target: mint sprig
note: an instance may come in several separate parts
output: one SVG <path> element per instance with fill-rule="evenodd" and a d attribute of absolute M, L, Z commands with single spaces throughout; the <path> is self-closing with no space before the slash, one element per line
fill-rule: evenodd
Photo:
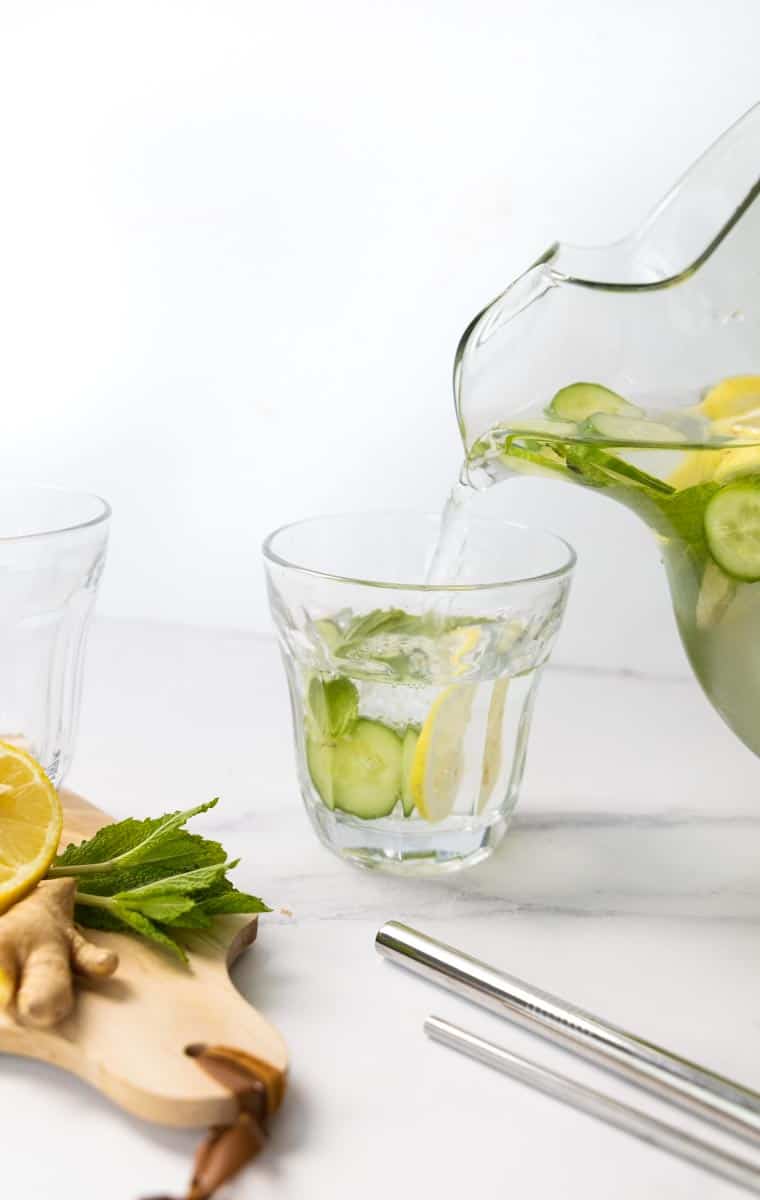
<path fill-rule="evenodd" d="M 318 676 L 313 676 L 308 686 L 307 705 L 308 712 L 319 736 L 328 741 L 333 740 L 350 733 L 358 719 L 359 703 L 358 691 L 352 681 L 342 676 L 324 680 Z"/>
<path fill-rule="evenodd" d="M 226 875 L 239 861 L 229 861 L 221 844 L 185 830 L 187 820 L 214 807 L 217 799 L 191 809 L 145 820 L 128 819 L 104 827 L 89 840 L 66 848 L 48 872 L 48 878 L 73 877 L 77 879 L 76 920 L 83 925 L 104 930 L 135 933 L 158 945 L 183 961 L 187 961 L 186 952 L 173 931 L 211 928 L 215 916 L 230 913 L 255 913 L 271 911 L 260 898 L 238 891 Z"/>
<path fill-rule="evenodd" d="M 512 460 L 527 462 L 536 467 L 552 471 L 587 487 L 602 490 L 644 519 L 663 538 L 680 540 L 698 554 L 706 553 L 704 533 L 704 511 L 719 485 L 711 480 L 679 491 L 668 483 L 644 471 L 600 446 L 554 440 L 547 441 L 511 434 L 503 442 L 502 453 L 507 464 Z"/>

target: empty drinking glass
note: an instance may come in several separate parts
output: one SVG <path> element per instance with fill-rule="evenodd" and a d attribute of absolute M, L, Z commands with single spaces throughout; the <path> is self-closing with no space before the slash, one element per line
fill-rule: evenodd
<path fill-rule="evenodd" d="M 29 748 L 56 785 L 60 784 L 71 762 L 77 725 L 86 635 L 105 558 L 110 516 L 109 504 L 97 496 L 48 488 L 0 486 L 0 738 Z"/>

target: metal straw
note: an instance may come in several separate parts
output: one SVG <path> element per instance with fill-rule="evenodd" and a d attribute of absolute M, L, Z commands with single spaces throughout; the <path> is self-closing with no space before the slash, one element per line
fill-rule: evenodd
<path fill-rule="evenodd" d="M 431 1038 L 492 1067 L 521 1082 L 629 1133 L 651 1144 L 760 1195 L 760 1172 L 751 1164 L 658 1119 L 530 1061 L 439 1018 L 431 1016 L 425 1021 L 424 1029 Z"/>
<path fill-rule="evenodd" d="M 386 923 L 376 935 L 376 948 L 381 955 L 438 984 L 497 1013 L 560 1046 L 635 1083 L 668 1100 L 757 1144 L 760 1139 L 760 1094 L 655 1045 L 405 925 L 394 921 Z"/>

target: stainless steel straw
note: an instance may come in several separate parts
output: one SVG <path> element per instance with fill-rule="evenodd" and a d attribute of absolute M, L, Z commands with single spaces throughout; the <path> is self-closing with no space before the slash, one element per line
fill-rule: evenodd
<path fill-rule="evenodd" d="M 757 1144 L 760 1139 L 760 1094 L 755 1092 L 607 1022 L 403 924 L 391 920 L 382 927 L 376 936 L 376 947 L 383 956 L 440 985 L 499 1014 L 558 1045 L 613 1072 Z"/>
<path fill-rule="evenodd" d="M 501 1071 L 511 1077 L 679 1157 L 760 1195 L 760 1171 L 750 1163 L 628 1105 L 514 1054 L 503 1048 L 436 1017 L 429 1017 L 425 1022 L 424 1029 L 431 1038 Z"/>

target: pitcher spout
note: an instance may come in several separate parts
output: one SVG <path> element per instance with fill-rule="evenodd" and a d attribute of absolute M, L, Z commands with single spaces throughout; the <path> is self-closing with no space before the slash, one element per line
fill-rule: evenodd
<path fill-rule="evenodd" d="M 631 235 L 607 247 L 581 247 L 556 242 L 522 275 L 473 319 L 458 345 L 454 367 L 454 390 L 457 415 L 466 451 L 499 420 L 546 407 L 557 390 L 572 380 L 597 381 L 622 395 L 635 394 L 651 409 L 697 404 L 705 388 L 725 377 L 755 373 L 760 315 L 760 103 L 738 120 L 697 160 Z"/>

